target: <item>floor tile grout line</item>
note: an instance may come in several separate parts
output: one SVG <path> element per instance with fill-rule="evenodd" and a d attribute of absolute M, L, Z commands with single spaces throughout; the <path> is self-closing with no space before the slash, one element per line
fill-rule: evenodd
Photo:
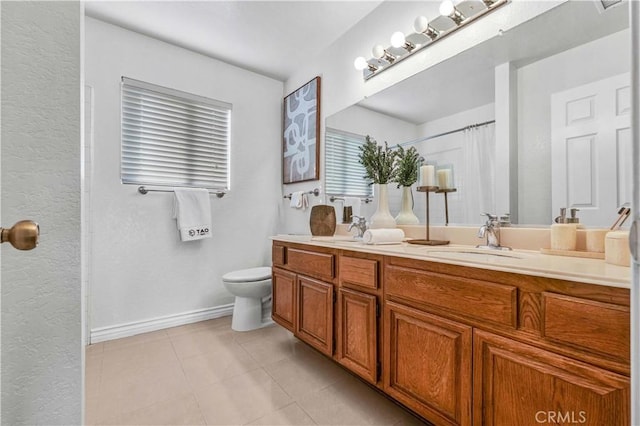
<path fill-rule="evenodd" d="M 310 413 L 309 413 L 296 401 L 295 402 L 295 403 L 311 420 L 315 425 L 319 425 L 321 424 L 317 422 Z"/>
<path fill-rule="evenodd" d="M 202 418 L 206 424 L 206 420 L 202 411 L 202 408 L 195 392 L 194 387 L 190 380 L 189 380 L 185 371 L 184 370 L 183 360 L 179 356 L 176 349 L 175 344 L 170 337 L 170 341 L 181 370 L 185 380 L 189 387 L 190 393 L 196 402 L 199 411 Z"/>

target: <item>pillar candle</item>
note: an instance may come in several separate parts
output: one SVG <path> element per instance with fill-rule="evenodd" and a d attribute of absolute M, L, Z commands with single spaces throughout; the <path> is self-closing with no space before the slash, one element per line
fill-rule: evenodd
<path fill-rule="evenodd" d="M 452 187 L 451 176 L 451 169 L 442 169 L 437 171 L 438 183 L 439 188 L 442 189 L 447 189 Z"/>
<path fill-rule="evenodd" d="M 424 165 L 420 167 L 420 179 L 419 186 L 435 186 L 435 167 L 432 165 Z"/>

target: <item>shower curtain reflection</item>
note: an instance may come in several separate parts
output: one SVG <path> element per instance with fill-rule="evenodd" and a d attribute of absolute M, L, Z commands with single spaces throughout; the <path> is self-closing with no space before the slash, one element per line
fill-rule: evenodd
<path fill-rule="evenodd" d="M 505 212 L 495 212 L 495 126 L 493 123 L 480 126 L 471 126 L 464 130 L 464 141 L 463 145 L 464 159 L 464 165 L 460 184 L 461 198 L 464 207 L 465 223 L 478 223 L 482 222 L 481 214 L 485 212 L 500 214 Z"/>

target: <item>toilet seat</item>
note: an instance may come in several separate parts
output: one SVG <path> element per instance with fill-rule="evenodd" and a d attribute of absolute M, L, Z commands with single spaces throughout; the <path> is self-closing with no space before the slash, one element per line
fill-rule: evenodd
<path fill-rule="evenodd" d="M 252 268 L 234 271 L 228 273 L 222 276 L 222 280 L 228 282 L 234 283 L 243 282 L 251 282 L 262 281 L 267 279 L 271 279 L 271 267 L 255 267 L 257 268 Z"/>

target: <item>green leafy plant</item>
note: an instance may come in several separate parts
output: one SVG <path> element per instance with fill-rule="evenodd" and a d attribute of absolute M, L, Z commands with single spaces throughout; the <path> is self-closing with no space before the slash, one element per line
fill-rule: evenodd
<path fill-rule="evenodd" d="M 419 167 L 423 163 L 424 159 L 419 154 L 415 147 L 411 147 L 406 150 L 401 146 L 399 144 L 396 151 L 396 162 L 397 174 L 395 180 L 398 188 L 402 187 L 408 187 L 414 184 L 417 180 Z"/>
<path fill-rule="evenodd" d="M 396 152 L 389 148 L 386 141 L 384 143 L 384 148 L 373 139 L 368 134 L 364 144 L 359 147 L 360 153 L 358 157 L 366 172 L 365 178 L 371 180 L 371 183 L 380 184 L 386 184 L 393 181 L 396 177 L 397 171 L 395 163 L 396 156 Z"/>

